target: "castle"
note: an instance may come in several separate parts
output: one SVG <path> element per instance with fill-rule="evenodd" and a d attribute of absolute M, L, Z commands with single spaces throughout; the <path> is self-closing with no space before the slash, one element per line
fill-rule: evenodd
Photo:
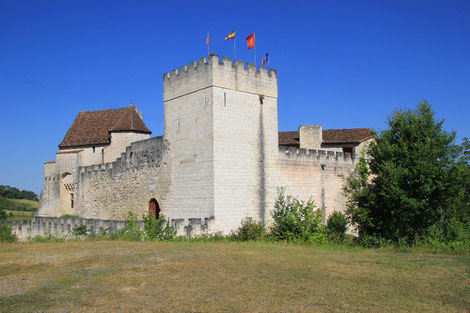
<path fill-rule="evenodd" d="M 44 184 L 37 217 L 59 217 L 65 215 L 76 215 L 86 219 L 109 220 L 123 220 L 130 210 L 139 217 L 150 212 L 156 217 L 164 215 L 180 234 L 196 234 L 205 231 L 227 233 L 237 228 L 245 216 L 268 224 L 279 186 L 286 187 L 286 193 L 307 200 L 312 198 L 319 207 L 324 207 L 327 215 L 336 210 L 345 210 L 345 201 L 342 191 L 342 176 L 350 175 L 355 168 L 356 158 L 372 139 L 370 129 L 323 130 L 320 125 L 306 125 L 293 132 L 279 132 L 277 106 L 278 91 L 276 70 L 244 63 L 223 57 L 221 62 L 216 54 L 163 74 L 164 136 L 150 138 L 151 133 L 136 106 L 96 111 L 82 111 L 78 115 L 59 146 L 55 161 L 44 163 Z"/>

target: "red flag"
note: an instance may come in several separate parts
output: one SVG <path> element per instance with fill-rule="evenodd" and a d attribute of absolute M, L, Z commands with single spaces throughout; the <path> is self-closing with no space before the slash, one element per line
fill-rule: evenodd
<path fill-rule="evenodd" d="M 255 46 L 255 33 L 251 34 L 251 35 L 247 37 L 247 41 L 248 49 L 254 48 Z"/>
<path fill-rule="evenodd" d="M 209 45 L 209 31 L 207 34 L 206 45 Z"/>

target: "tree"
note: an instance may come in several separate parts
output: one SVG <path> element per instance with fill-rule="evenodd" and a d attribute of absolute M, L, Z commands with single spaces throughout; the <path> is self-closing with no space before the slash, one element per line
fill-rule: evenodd
<path fill-rule="evenodd" d="M 434 112 L 427 101 L 419 102 L 416 109 L 397 110 L 387 119 L 388 128 L 378 133 L 367 151 L 367 155 L 361 159 L 355 174 L 347 180 L 345 191 L 348 198 L 348 215 L 352 223 L 357 225 L 360 235 L 370 235 L 385 238 L 396 242 L 405 239 L 411 244 L 415 237 L 433 225 L 443 225 L 456 218 L 462 221 L 468 218 L 468 160 L 465 162 L 464 148 L 455 144 L 456 133 L 447 131 L 442 128 L 444 120 L 437 120 Z"/>

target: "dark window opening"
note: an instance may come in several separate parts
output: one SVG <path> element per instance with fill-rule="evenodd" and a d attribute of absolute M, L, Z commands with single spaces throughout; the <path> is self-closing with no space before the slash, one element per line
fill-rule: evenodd
<path fill-rule="evenodd" d="M 343 147 L 343 153 L 348 153 L 352 155 L 353 153 L 353 147 Z"/>
<path fill-rule="evenodd" d="M 72 193 L 70 194 L 71 198 L 71 208 L 74 208 L 74 194 Z"/>

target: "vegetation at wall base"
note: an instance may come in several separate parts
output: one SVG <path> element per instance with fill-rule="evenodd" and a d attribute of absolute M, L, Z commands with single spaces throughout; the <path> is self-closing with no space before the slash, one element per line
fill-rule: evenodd
<path fill-rule="evenodd" d="M 12 233 L 12 227 L 6 224 L 0 224 L 0 242 L 14 242 L 18 241 L 17 237 L 13 234 Z"/>
<path fill-rule="evenodd" d="M 262 240 L 265 235 L 266 237 L 266 232 L 264 224 L 260 222 L 256 222 L 252 217 L 247 217 L 242 220 L 241 225 L 236 231 L 232 232 L 230 236 L 231 240 L 242 241 L 257 241 Z"/>
<path fill-rule="evenodd" d="M 316 208 L 315 204 L 313 200 L 306 201 L 300 200 L 296 197 L 289 195 L 285 195 L 285 188 L 279 188 L 274 208 L 271 212 L 273 223 L 270 229 L 270 236 L 277 240 L 281 241 L 302 240 L 308 242 L 313 242 L 322 243 L 327 241 L 327 232 L 325 227 L 322 223 L 324 215 L 324 210 L 320 208 Z"/>
<path fill-rule="evenodd" d="M 461 146 L 455 144 L 456 132 L 447 132 L 443 127 L 443 120 L 436 120 L 434 112 L 428 102 L 424 101 L 417 105 L 416 109 L 398 110 L 388 118 L 388 128 L 377 134 L 375 142 L 371 143 L 366 155 L 361 157 L 355 174 L 346 181 L 345 193 L 348 198 L 347 214 L 350 221 L 358 230 L 360 243 L 366 246 L 379 246 L 390 243 L 401 246 L 423 245 L 433 247 L 445 247 L 451 250 L 470 247 L 470 219 L 470 168 L 468 158 L 469 144 L 466 138 Z"/>

